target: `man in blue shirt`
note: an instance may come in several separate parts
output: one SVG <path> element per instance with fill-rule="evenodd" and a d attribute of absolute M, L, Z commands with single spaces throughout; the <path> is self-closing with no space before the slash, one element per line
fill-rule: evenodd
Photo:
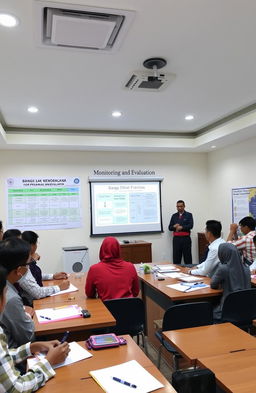
<path fill-rule="evenodd" d="M 173 231 L 173 264 L 180 264 L 183 255 L 185 265 L 186 264 L 192 264 L 191 245 L 190 231 L 193 227 L 193 217 L 191 213 L 185 211 L 185 204 L 183 200 L 178 200 L 176 205 L 177 209 L 177 213 L 173 214 L 170 221 L 169 227 L 168 227 L 170 231 Z"/>

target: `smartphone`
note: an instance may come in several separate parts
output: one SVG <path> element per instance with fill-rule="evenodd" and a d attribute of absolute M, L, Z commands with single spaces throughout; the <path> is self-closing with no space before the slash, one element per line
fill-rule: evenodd
<path fill-rule="evenodd" d="M 66 331 L 63 336 L 60 342 L 62 345 L 66 340 L 67 342 L 67 339 L 69 335 L 69 331 Z"/>

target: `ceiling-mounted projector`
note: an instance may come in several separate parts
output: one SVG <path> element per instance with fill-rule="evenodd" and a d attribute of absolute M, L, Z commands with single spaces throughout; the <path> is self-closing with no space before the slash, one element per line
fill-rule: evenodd
<path fill-rule="evenodd" d="M 151 71 L 135 71 L 124 87 L 130 90 L 151 91 L 159 91 L 165 89 L 169 84 L 175 77 L 176 75 L 172 73 L 166 73 L 157 71 L 162 68 L 167 64 L 166 60 L 159 58 L 150 58 L 143 62 L 144 67 L 148 68 L 153 70 Z"/>

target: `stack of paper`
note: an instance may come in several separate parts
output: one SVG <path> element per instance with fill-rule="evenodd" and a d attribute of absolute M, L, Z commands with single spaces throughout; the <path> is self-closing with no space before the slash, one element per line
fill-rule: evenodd
<path fill-rule="evenodd" d="M 78 361 L 88 358 L 92 356 L 92 354 L 90 353 L 85 349 L 81 346 L 75 342 L 70 342 L 69 345 L 70 351 L 67 357 L 64 362 L 58 364 L 53 366 L 54 369 L 71 364 Z M 43 354 L 40 354 L 35 357 L 31 358 L 27 360 L 28 364 L 28 368 L 30 368 L 39 361 L 47 355 Z"/>
<path fill-rule="evenodd" d="M 78 291 L 78 288 L 76 287 L 72 284 L 70 284 L 69 288 L 65 290 L 63 290 L 59 292 L 55 293 L 49 296 L 54 296 L 61 295 L 66 293 Z"/>
<path fill-rule="evenodd" d="M 191 282 L 202 282 L 202 277 L 198 277 L 190 275 L 188 275 L 181 273 L 178 278 L 179 278 L 179 280 L 190 283 Z"/>
<path fill-rule="evenodd" d="M 161 273 L 168 273 L 178 271 L 180 271 L 180 269 L 179 269 L 175 266 L 171 264 L 167 264 L 165 265 L 155 265 L 157 271 Z"/>
<path fill-rule="evenodd" d="M 49 308 L 37 310 L 35 310 L 36 315 L 39 323 L 47 323 L 59 321 L 68 319 L 72 319 L 82 317 L 81 311 L 81 307 L 77 305 L 64 305 L 66 306 L 62 306 L 53 308 Z"/>
<path fill-rule="evenodd" d="M 132 360 L 118 365 L 102 369 L 91 371 L 90 374 L 102 388 L 105 392 L 110 393 L 132 393 L 134 390 L 134 393 L 147 393 L 163 387 L 161 383 L 147 371 L 136 361 Z"/>

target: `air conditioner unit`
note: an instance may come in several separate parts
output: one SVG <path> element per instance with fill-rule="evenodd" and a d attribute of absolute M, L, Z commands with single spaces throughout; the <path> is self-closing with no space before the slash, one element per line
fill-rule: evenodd
<path fill-rule="evenodd" d="M 62 254 L 63 268 L 65 272 L 70 273 L 77 273 L 86 272 L 89 268 L 89 259 L 88 248 L 85 246 L 79 246 L 77 247 L 66 247 L 62 248 Z"/>
<path fill-rule="evenodd" d="M 172 73 L 164 73 L 162 72 L 157 75 L 159 76 L 154 76 L 154 74 L 150 71 L 134 71 L 133 75 L 132 75 L 128 81 L 125 86 L 125 88 L 129 90 L 144 91 L 160 91 L 164 89 L 175 79 L 176 75 Z"/>
<path fill-rule="evenodd" d="M 111 52 L 115 51 L 119 46 L 131 23 L 135 15 L 134 11 L 106 8 L 55 3 L 51 2 L 38 1 L 34 4 L 36 5 L 37 35 L 41 45 L 50 47 L 76 49 Z"/>

